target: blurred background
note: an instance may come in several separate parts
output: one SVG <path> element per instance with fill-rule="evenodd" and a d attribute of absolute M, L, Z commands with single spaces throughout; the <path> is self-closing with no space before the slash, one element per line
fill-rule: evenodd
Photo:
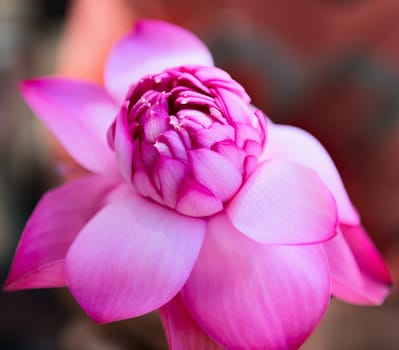
<path fill-rule="evenodd" d="M 246 88 L 256 105 L 262 108 L 273 121 L 300 126 L 315 135 L 326 147 L 337 165 L 352 200 L 359 210 L 366 228 L 382 252 L 391 270 L 395 282 L 399 280 L 399 0 L 387 0 L 166 0 L 0 0 L 0 283 L 5 280 L 19 236 L 28 217 L 43 192 L 61 181 L 59 174 L 60 167 L 75 169 L 73 163 L 27 108 L 18 93 L 18 81 L 33 76 L 55 74 L 102 82 L 102 65 L 113 42 L 130 28 L 135 19 L 145 17 L 162 18 L 184 26 L 202 38 L 211 49 L 217 65 L 225 69 Z M 103 326 L 96 326 L 83 314 L 66 289 L 0 293 L 0 349 L 53 349 L 70 350 L 167 349 L 163 333 L 156 314 Z M 395 286 L 393 292 L 382 307 L 357 307 L 334 301 L 321 325 L 302 348 L 308 350 L 399 350 L 399 291 Z"/>

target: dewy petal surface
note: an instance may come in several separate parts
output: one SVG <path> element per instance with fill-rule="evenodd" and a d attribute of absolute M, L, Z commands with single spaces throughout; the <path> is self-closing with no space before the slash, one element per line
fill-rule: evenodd
<path fill-rule="evenodd" d="M 341 225 L 339 234 L 330 241 L 325 243 L 325 247 L 329 260 L 331 272 L 333 295 L 349 303 L 370 305 L 381 304 L 390 291 L 391 280 L 389 272 L 376 248 L 360 225 L 354 226 Z"/>
<path fill-rule="evenodd" d="M 138 316 L 160 307 L 176 295 L 186 281 L 197 258 L 206 230 L 206 224 L 204 220 L 185 217 L 130 192 L 127 197 L 112 203 L 99 212 L 83 229 L 69 250 L 66 260 L 66 276 L 70 290 L 85 311 L 98 323 L 105 323 Z"/>
<path fill-rule="evenodd" d="M 227 349 L 297 349 L 318 323 L 324 313 L 330 298 L 330 282 L 328 265 L 323 247 L 319 244 L 306 246 L 275 246 L 258 244 L 235 229 L 225 215 L 221 214 L 211 219 L 205 241 L 197 262 L 188 280 L 181 293 L 185 304 L 195 320 L 203 327 L 210 336 Z"/>
<path fill-rule="evenodd" d="M 21 92 L 28 104 L 52 132 L 74 159 L 87 169 L 96 173 L 108 173 L 113 172 L 117 169 L 114 155 L 106 142 L 106 133 L 117 113 L 118 107 L 114 99 L 100 86 L 93 84 L 64 79 L 51 78 L 24 81 L 21 85 Z"/>
<path fill-rule="evenodd" d="M 38 288 L 57 287 L 65 285 L 63 266 L 65 256 L 72 242 L 86 222 L 100 209 L 102 200 L 112 186 L 112 182 L 102 176 L 89 176 L 68 183 L 46 193 L 37 205 L 28 222 L 21 237 L 11 269 L 4 288 L 9 291 L 31 288 Z"/>
<path fill-rule="evenodd" d="M 166 335 L 169 347 L 170 350 L 223 350 L 223 348 L 216 344 L 192 318 L 181 298 L 180 293 L 177 296 L 159 310 L 161 319 Z"/>
<path fill-rule="evenodd" d="M 342 180 L 331 158 L 327 152 L 317 139 L 305 131 L 296 127 L 273 124 L 270 123 L 267 144 L 263 159 L 286 159 L 294 161 L 304 165 L 316 171 L 336 199 L 339 217 L 340 221 L 348 224 L 355 225 L 359 224 L 359 216 L 356 210 L 353 206 L 344 187 Z"/>
<path fill-rule="evenodd" d="M 105 84 L 108 90 L 116 97 L 121 100 L 124 98 L 130 85 L 137 82 L 145 75 L 158 73 L 165 69 L 183 65 L 198 65 L 213 66 L 213 60 L 211 55 L 206 47 L 196 36 L 182 28 L 172 24 L 156 20 L 142 20 L 136 22 L 133 31 L 126 36 L 115 46 L 108 59 L 105 70 Z"/>
<path fill-rule="evenodd" d="M 328 190 L 314 171 L 295 163 L 281 160 L 269 160 L 259 165 L 227 207 L 227 213 L 234 226 L 249 237 L 262 243 L 275 244 L 300 244 L 325 241 L 335 236 L 336 214 L 336 208 L 334 200 Z"/>

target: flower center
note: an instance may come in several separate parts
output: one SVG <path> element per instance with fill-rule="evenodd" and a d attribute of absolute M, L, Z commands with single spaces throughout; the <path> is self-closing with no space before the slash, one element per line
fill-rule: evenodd
<path fill-rule="evenodd" d="M 147 76 L 131 87 L 126 99 L 128 105 L 125 116 L 133 148 L 131 163 L 132 171 L 132 181 L 139 193 L 187 215 L 196 216 L 204 216 L 211 215 L 223 209 L 224 204 L 234 195 L 256 165 L 258 156 L 261 154 L 265 140 L 265 133 L 263 116 L 255 112 L 249 103 L 249 98 L 242 87 L 223 71 L 214 67 L 185 66 L 167 70 L 157 75 Z"/>

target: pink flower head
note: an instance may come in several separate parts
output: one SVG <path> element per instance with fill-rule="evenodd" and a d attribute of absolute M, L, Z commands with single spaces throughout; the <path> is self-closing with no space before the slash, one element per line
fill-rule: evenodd
<path fill-rule="evenodd" d="M 118 159 L 121 172 L 127 181 L 132 183 L 140 194 L 175 210 L 180 213 L 196 217 L 209 216 L 222 211 L 225 203 L 231 199 L 245 180 L 257 166 L 257 161 L 264 148 L 266 133 L 264 115 L 253 110 L 249 104 L 249 98 L 242 87 L 223 71 L 214 67 L 194 66 L 182 66 L 164 71 L 159 74 L 148 75 L 132 86 L 114 124 L 110 134 L 110 143 Z"/>
<path fill-rule="evenodd" d="M 311 135 L 297 128 L 273 124 L 252 106 L 245 90 L 225 72 L 213 66 L 212 58 L 205 46 L 190 33 L 176 26 L 158 21 L 141 21 L 113 49 L 105 69 L 105 87 L 77 81 L 54 78 L 25 81 L 20 88 L 27 102 L 75 159 L 91 173 L 48 192 L 39 203 L 25 227 L 5 286 L 5 290 L 67 286 L 83 309 L 97 322 L 104 323 L 134 317 L 159 309 L 170 349 L 294 349 L 299 347 L 317 325 L 326 310 L 331 295 L 349 302 L 360 304 L 380 304 L 389 292 L 390 276 L 379 254 L 363 229 L 332 161 L 325 150 Z"/>

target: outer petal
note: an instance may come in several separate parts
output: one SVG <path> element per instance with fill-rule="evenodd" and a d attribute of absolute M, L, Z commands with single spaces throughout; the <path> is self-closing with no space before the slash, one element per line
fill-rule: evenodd
<path fill-rule="evenodd" d="M 126 94 L 130 85 L 137 82 L 144 76 L 150 74 L 158 73 L 165 69 L 183 65 L 213 65 L 213 61 L 211 55 L 205 45 L 196 37 L 191 33 L 182 28 L 172 24 L 161 21 L 153 20 L 144 20 L 136 22 L 134 30 L 122 39 L 114 48 L 109 57 L 105 71 L 105 84 L 109 91 L 118 99 L 122 100 Z"/>
<path fill-rule="evenodd" d="M 185 303 L 194 318 L 208 334 L 227 349 L 297 349 L 320 321 L 329 301 L 330 293 L 328 264 L 322 245 L 298 246 L 279 246 L 261 245 L 249 239 L 234 228 L 225 215 L 218 215 L 209 222 L 209 229 L 201 253 L 189 279 L 181 292 Z"/>
<path fill-rule="evenodd" d="M 316 171 L 336 199 L 340 222 L 355 225 L 359 224 L 359 216 L 352 204 L 345 189 L 339 174 L 332 160 L 327 152 L 324 148 L 312 135 L 301 129 L 290 126 L 279 125 L 270 123 L 266 149 L 263 159 L 269 159 L 280 158 L 294 161 L 304 165 Z"/>
<path fill-rule="evenodd" d="M 117 104 L 102 87 L 93 84 L 64 79 L 48 78 L 24 81 L 21 85 L 21 91 L 26 101 L 76 161 L 89 170 L 98 173 L 110 173 L 117 169 L 113 153 L 106 142 L 106 133 L 117 113 Z"/>
<path fill-rule="evenodd" d="M 185 306 L 179 293 L 175 298 L 159 310 L 162 323 L 166 334 L 169 347 L 172 350 L 222 350 L 222 348 L 211 339 L 192 318 Z"/>
<path fill-rule="evenodd" d="M 64 258 L 72 242 L 80 230 L 101 206 L 105 195 L 112 186 L 111 182 L 104 177 L 96 176 L 89 176 L 66 184 L 46 193 L 35 209 L 28 222 L 21 237 L 11 269 L 4 290 L 11 291 L 29 288 L 60 287 L 65 285 L 63 270 Z"/>
<path fill-rule="evenodd" d="M 325 243 L 326 250 L 330 264 L 332 283 L 332 291 L 334 296 L 351 303 L 360 304 L 381 304 L 390 290 L 391 279 L 388 271 L 384 263 L 377 250 L 361 226 L 347 226 L 341 225 L 342 232 L 332 240 Z"/>
<path fill-rule="evenodd" d="M 384 262 L 376 248 L 361 225 L 355 226 L 341 225 L 342 232 L 353 253 L 361 271 L 378 282 L 387 284 L 391 283 L 391 279 L 390 274 Z"/>
<path fill-rule="evenodd" d="M 316 173 L 305 167 L 291 162 L 278 160 L 271 160 L 261 164 L 249 178 L 231 202 L 227 209 L 227 213 L 235 227 L 251 238 L 262 243 L 277 244 L 299 244 L 324 241 L 330 239 L 335 235 L 336 216 L 336 208 L 333 198 Z"/>
<path fill-rule="evenodd" d="M 363 283 L 363 279 L 351 250 L 342 234 L 341 230 L 339 228 L 338 233 L 335 237 L 324 244 L 328 258 L 330 267 L 332 284 L 332 294 L 337 297 L 352 303 L 358 300 L 363 301 L 366 299 L 361 294 L 365 292 Z"/>
<path fill-rule="evenodd" d="M 128 197 L 112 203 L 99 212 L 83 229 L 71 247 L 66 258 L 66 277 L 72 293 L 83 308 L 96 322 L 105 323 L 141 315 L 160 307 L 176 295 L 186 281 L 197 258 L 204 236 L 206 225 L 204 220 L 185 217 L 132 193 Z"/>

